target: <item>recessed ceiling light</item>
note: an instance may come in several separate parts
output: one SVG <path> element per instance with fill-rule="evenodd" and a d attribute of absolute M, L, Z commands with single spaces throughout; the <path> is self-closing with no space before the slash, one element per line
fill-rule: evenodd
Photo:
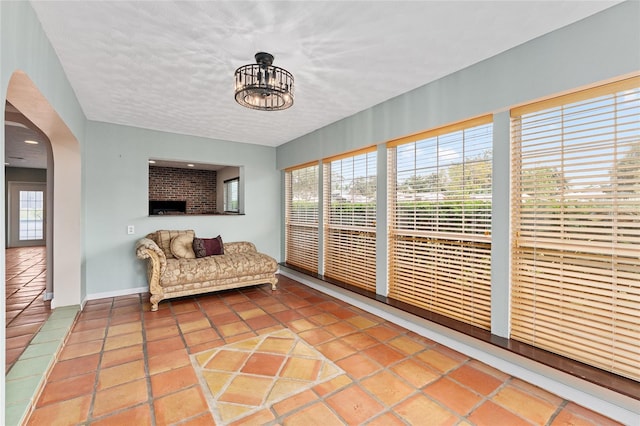
<path fill-rule="evenodd" d="M 187 164 L 188 167 L 194 167 L 194 164 Z"/>
<path fill-rule="evenodd" d="M 38 141 L 30 140 L 25 140 L 24 142 L 27 144 L 31 144 L 36 145 L 40 143 Z"/>
<path fill-rule="evenodd" d="M 9 120 L 5 120 L 5 125 L 8 126 L 18 127 L 27 129 L 29 128 L 25 125 L 19 122 Z"/>
<path fill-rule="evenodd" d="M 154 160 L 149 160 L 148 163 L 150 164 L 154 164 L 157 162 Z"/>

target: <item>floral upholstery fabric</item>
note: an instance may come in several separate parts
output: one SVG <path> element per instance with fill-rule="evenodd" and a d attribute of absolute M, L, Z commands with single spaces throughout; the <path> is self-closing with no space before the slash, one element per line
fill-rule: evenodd
<path fill-rule="evenodd" d="M 224 255 L 219 255 L 193 259 L 169 257 L 171 238 L 184 234 L 194 235 L 194 231 L 159 231 L 139 240 L 136 245 L 136 254 L 139 259 L 147 259 L 147 269 L 149 284 L 151 310 L 156 311 L 161 300 L 213 291 L 267 283 L 271 284 L 272 290 L 276 290 L 278 280 L 276 274 L 278 267 L 276 260 L 265 254 L 258 252 L 252 242 L 236 242 L 224 243 Z M 165 249 L 161 248 L 159 241 L 164 241 Z"/>
<path fill-rule="evenodd" d="M 231 278 L 258 275 L 268 273 L 275 273 L 277 269 L 276 260 L 267 255 L 254 251 L 205 257 L 194 259 L 168 259 L 165 273 L 161 276 L 160 283 L 163 287 L 197 282 L 221 280 Z"/>
<path fill-rule="evenodd" d="M 224 254 L 232 254 L 242 252 L 258 252 L 254 244 L 246 241 L 236 242 L 224 243 Z"/>
<path fill-rule="evenodd" d="M 150 257 L 148 251 L 155 253 L 159 261 L 160 267 L 160 274 L 164 273 L 166 269 L 166 257 L 163 251 L 159 247 L 154 240 L 148 238 L 151 234 L 146 238 L 142 238 L 137 241 L 136 246 L 136 253 L 138 258 L 142 259 L 146 259 Z M 151 262 L 148 263 L 151 265 Z"/>
<path fill-rule="evenodd" d="M 167 259 L 171 259 L 175 258 L 171 250 L 171 241 L 174 237 L 185 234 L 190 235 L 192 239 L 195 237 L 195 232 L 192 230 L 159 230 L 153 234 L 149 234 L 153 236 L 151 239 L 153 239 L 164 253 Z"/>

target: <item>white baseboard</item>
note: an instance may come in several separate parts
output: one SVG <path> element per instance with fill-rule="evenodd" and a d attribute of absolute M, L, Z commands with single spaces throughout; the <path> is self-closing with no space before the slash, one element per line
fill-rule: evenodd
<path fill-rule="evenodd" d="M 144 293 L 149 291 L 149 286 L 144 286 L 146 287 L 141 287 L 125 289 L 106 292 L 98 293 L 87 294 L 85 299 L 82 305 L 84 306 L 84 303 L 89 300 L 94 300 L 122 296 L 130 295 L 135 294 Z"/>
<path fill-rule="evenodd" d="M 43 295 L 43 300 L 45 301 L 49 301 L 53 299 L 54 295 L 54 293 L 52 292 L 45 292 Z"/>
<path fill-rule="evenodd" d="M 81 307 L 84 308 L 84 306 L 88 300 L 94 300 L 113 297 L 124 296 L 134 294 L 144 293 L 149 291 L 149 286 L 145 286 L 141 287 L 105 292 L 88 294 L 81 303 Z M 280 269 L 276 270 L 276 274 L 280 274 Z M 51 298 L 53 298 L 53 293 L 46 293 L 51 294 Z"/>

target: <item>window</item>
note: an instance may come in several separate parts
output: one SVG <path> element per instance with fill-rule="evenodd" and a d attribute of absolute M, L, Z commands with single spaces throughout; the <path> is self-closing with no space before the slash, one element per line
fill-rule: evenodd
<path fill-rule="evenodd" d="M 377 162 L 376 147 L 366 150 L 324 160 L 324 275 L 331 278 L 374 292 L 376 291 L 376 178 Z"/>
<path fill-rule="evenodd" d="M 486 329 L 490 329 L 490 300 L 491 272 L 492 132 L 491 115 L 437 129 L 388 143 L 389 297 Z"/>
<path fill-rule="evenodd" d="M 285 172 L 285 259 L 286 263 L 306 270 L 313 273 L 318 273 L 318 234 L 319 200 L 318 192 L 319 184 L 319 170 L 318 163 L 311 165 L 305 165 L 298 168 L 290 169 Z"/>
<path fill-rule="evenodd" d="M 20 191 L 19 192 L 19 241 L 30 240 L 42 240 L 44 237 L 43 231 L 44 225 L 44 191 Z"/>
<path fill-rule="evenodd" d="M 640 79 L 638 77 L 526 106 L 512 110 L 512 331 L 511 338 L 640 381 L 640 242 Z"/>
<path fill-rule="evenodd" d="M 239 178 L 233 178 L 235 179 L 224 180 L 224 212 L 239 212 Z"/>

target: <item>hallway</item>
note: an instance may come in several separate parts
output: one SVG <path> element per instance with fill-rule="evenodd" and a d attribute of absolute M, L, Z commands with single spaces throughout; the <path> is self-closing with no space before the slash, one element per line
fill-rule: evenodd
<path fill-rule="evenodd" d="M 5 289 L 6 305 L 6 359 L 5 374 L 9 371 L 47 319 L 51 313 L 50 301 L 45 302 L 43 298 L 46 284 L 46 250 L 45 246 L 32 247 L 6 248 L 6 285 Z"/>

